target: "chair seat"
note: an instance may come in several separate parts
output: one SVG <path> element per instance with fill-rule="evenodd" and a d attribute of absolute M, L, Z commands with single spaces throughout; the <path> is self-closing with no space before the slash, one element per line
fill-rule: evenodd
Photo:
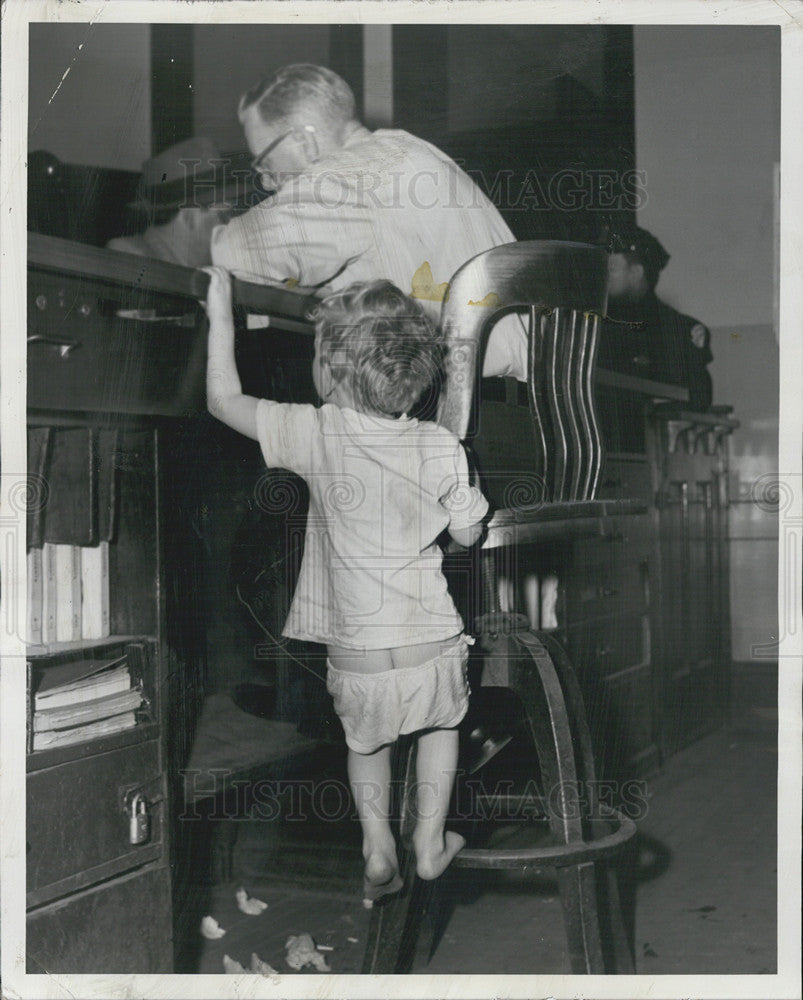
<path fill-rule="evenodd" d="M 489 527 L 503 526 L 512 523 L 535 523 L 559 520 L 564 521 L 590 517 L 605 518 L 627 515 L 643 514 L 649 509 L 646 501 L 635 499 L 623 499 L 619 500 L 585 500 L 570 502 L 553 502 L 527 506 L 497 509 L 489 523 Z"/>
<path fill-rule="evenodd" d="M 572 502 L 555 502 L 532 506 L 500 509 L 495 512 L 488 524 L 488 532 L 482 548 L 491 549 L 514 544 L 534 543 L 548 538 L 613 537 L 619 533 L 618 518 L 645 514 L 649 510 L 646 502 L 639 500 L 585 500 Z"/>

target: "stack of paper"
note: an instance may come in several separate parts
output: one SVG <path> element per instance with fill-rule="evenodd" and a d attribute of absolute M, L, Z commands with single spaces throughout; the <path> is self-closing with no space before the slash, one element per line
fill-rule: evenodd
<path fill-rule="evenodd" d="M 141 690 L 133 685 L 126 655 L 104 660 L 78 660 L 45 668 L 33 692 L 31 726 L 33 751 L 56 746 L 65 746 L 136 726 L 136 710 L 143 702 Z"/>

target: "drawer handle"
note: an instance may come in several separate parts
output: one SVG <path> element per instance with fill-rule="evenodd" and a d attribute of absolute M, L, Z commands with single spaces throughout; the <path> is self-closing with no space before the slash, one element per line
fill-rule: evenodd
<path fill-rule="evenodd" d="M 47 346 L 58 347 L 61 358 L 67 358 L 71 352 L 81 346 L 79 341 L 67 339 L 49 337 L 38 334 L 32 334 L 27 337 L 27 344 L 41 344 Z"/>
<path fill-rule="evenodd" d="M 115 314 L 117 318 L 140 322 L 170 325 L 187 328 L 195 328 L 197 324 L 196 314 L 191 313 L 179 315 L 158 315 L 155 309 L 148 308 L 146 309 L 118 309 Z"/>
<path fill-rule="evenodd" d="M 599 592 L 601 597 L 610 597 L 614 596 L 618 594 L 618 588 L 614 587 L 605 587 L 603 586 L 599 588 Z"/>

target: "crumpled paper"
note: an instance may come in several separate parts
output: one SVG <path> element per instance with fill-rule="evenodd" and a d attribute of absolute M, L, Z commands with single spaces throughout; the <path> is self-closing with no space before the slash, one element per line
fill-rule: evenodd
<path fill-rule="evenodd" d="M 289 967 L 297 971 L 308 965 L 313 965 L 319 972 L 327 972 L 331 971 L 330 967 L 326 962 L 324 957 L 316 948 L 312 938 L 308 933 L 289 937 L 285 946 L 287 954 L 285 959 Z"/>
<path fill-rule="evenodd" d="M 257 916 L 261 914 L 269 905 L 265 902 L 256 898 L 248 896 L 245 888 L 241 888 L 236 892 L 235 896 L 239 910 L 245 914 Z"/>
<path fill-rule="evenodd" d="M 246 974 L 246 969 L 241 964 L 226 954 L 223 957 L 223 963 L 225 974 Z"/>
<path fill-rule="evenodd" d="M 200 927 L 200 933 L 206 938 L 210 940 L 215 940 L 223 937 L 227 933 L 212 916 L 207 915 L 202 919 Z"/>
<path fill-rule="evenodd" d="M 256 953 L 252 953 L 251 958 L 250 968 L 246 969 L 243 965 L 226 954 L 223 957 L 223 966 L 225 974 L 244 974 L 269 976 L 279 978 L 279 973 L 268 964 L 261 959 Z"/>
<path fill-rule="evenodd" d="M 252 953 L 250 971 L 253 973 L 274 977 L 279 977 L 279 972 L 267 963 L 260 959 L 256 953 Z"/>

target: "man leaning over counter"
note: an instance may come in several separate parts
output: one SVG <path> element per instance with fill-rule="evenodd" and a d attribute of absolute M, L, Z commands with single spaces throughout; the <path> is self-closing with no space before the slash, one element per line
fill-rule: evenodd
<path fill-rule="evenodd" d="M 273 195 L 212 233 L 211 259 L 245 280 L 281 282 L 337 290 L 355 281 L 386 277 L 419 300 L 437 322 L 444 292 L 455 270 L 476 254 L 515 239 L 496 208 L 457 164 L 432 145 L 404 131 L 392 129 L 369 130 L 356 117 L 354 94 L 344 80 L 326 67 L 296 63 L 283 68 L 242 95 L 238 112 L 255 169 Z M 525 377 L 527 348 L 524 327 L 516 316 L 504 317 L 492 332 L 486 352 L 483 374 Z"/>

